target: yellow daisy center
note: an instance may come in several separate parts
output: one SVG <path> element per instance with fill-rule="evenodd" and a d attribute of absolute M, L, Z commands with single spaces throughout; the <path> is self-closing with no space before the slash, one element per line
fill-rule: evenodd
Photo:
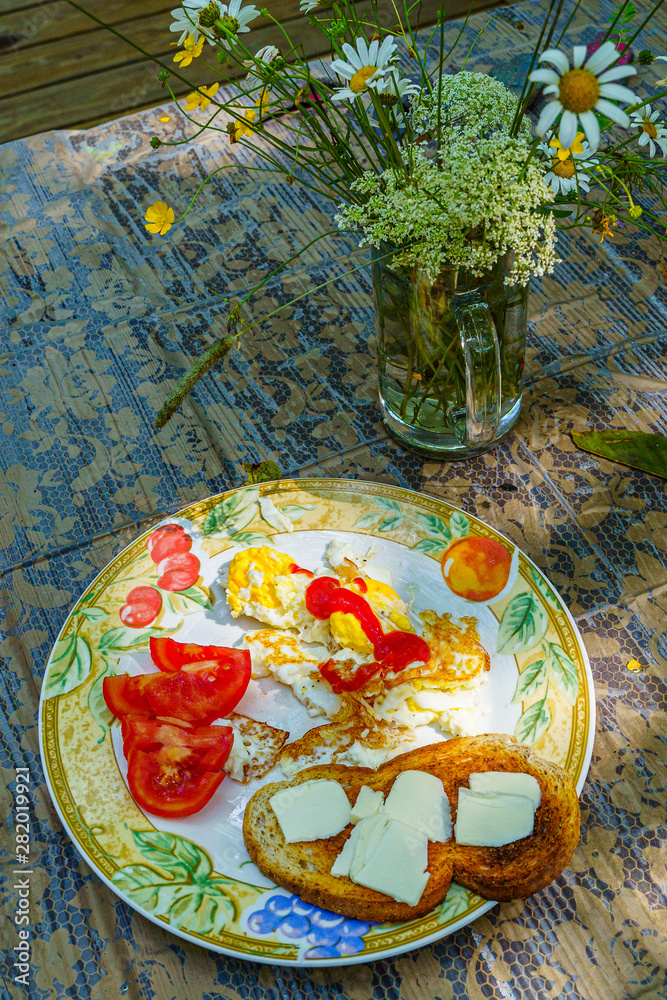
<path fill-rule="evenodd" d="M 643 130 L 652 139 L 657 139 L 657 131 L 656 127 L 653 123 L 646 119 L 644 119 Z"/>
<path fill-rule="evenodd" d="M 597 78 L 591 71 L 581 68 L 576 68 L 569 71 L 562 76 L 559 87 L 559 98 L 563 108 L 576 114 L 584 113 L 593 109 L 600 95 L 600 88 Z"/>
<path fill-rule="evenodd" d="M 356 95 L 366 89 L 368 79 L 374 75 L 377 71 L 377 66 L 364 66 L 353 75 L 350 81 L 350 88 Z"/>
<path fill-rule="evenodd" d="M 573 177 L 575 172 L 574 162 L 570 159 L 564 160 L 554 159 L 552 165 L 553 173 L 560 178 L 569 179 Z"/>

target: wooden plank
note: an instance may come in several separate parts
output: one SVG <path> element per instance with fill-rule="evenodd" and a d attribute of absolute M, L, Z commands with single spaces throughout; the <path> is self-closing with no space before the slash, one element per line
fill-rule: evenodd
<path fill-rule="evenodd" d="M 169 100 L 169 93 L 159 85 L 156 64 L 142 58 L 131 47 L 102 28 L 83 34 L 78 48 L 73 50 L 65 43 L 52 42 L 27 48 L 20 60 L 9 60 L 4 64 L 13 68 L 14 73 L 3 72 L 4 56 L 0 56 L 0 84 L 4 93 L 11 86 L 10 96 L 0 99 L 0 142 L 46 130 L 80 126 L 120 116 L 143 107 L 149 107 Z M 136 38 L 145 39 L 152 32 L 155 36 L 154 45 L 163 47 L 163 52 L 152 52 L 170 65 L 175 49 L 169 47 L 168 16 L 155 15 L 132 22 Z M 301 16 L 289 22 L 289 32 L 296 44 L 302 44 L 308 58 L 329 50 L 325 38 Z M 211 82 L 211 71 L 194 63 L 182 73 L 192 83 L 184 84 L 172 78 L 171 83 L 177 96 L 186 93 L 195 85 Z M 255 50 L 265 44 L 285 44 L 275 25 L 266 23 L 246 36 L 250 48 Z M 421 20 L 422 26 L 433 22 L 439 8 L 439 0 L 424 0 Z M 456 17 L 468 11 L 469 0 L 449 0 L 447 16 Z M 298 7 L 298 0 L 274 0 L 273 6 L 293 9 Z M 486 9 L 498 5 L 497 0 L 480 0 L 475 9 Z M 50 56 L 59 44 L 58 54 L 63 63 L 59 70 Z M 384 9 L 391 23 L 395 18 L 388 4 Z M 25 89 L 25 80 L 30 80 L 30 90 Z M 42 81 L 38 89 L 33 89 L 37 80 Z M 359 9 L 368 6 L 365 0 Z M 20 75 L 16 77 L 17 61 Z"/>
<path fill-rule="evenodd" d="M 5 97 L 53 85 L 57 82 L 88 75 L 137 60 L 142 56 L 118 36 L 102 28 L 98 28 L 80 37 L 67 36 L 24 48 L 20 54 L 7 52 L 0 54 L 0 96 Z M 168 30 L 171 19 L 168 11 L 126 21 L 118 25 L 118 31 L 143 49 L 177 70 L 172 58 L 177 47 L 172 45 L 175 36 Z M 274 0 L 275 17 L 292 33 L 296 24 L 301 21 L 297 40 L 305 46 L 309 56 L 326 51 L 323 37 L 300 14 L 298 0 Z M 266 44 L 284 45 L 284 37 L 278 27 L 265 18 L 257 18 L 250 36 L 257 47 Z M 195 70 L 196 62 L 180 73 L 197 86 L 211 77 L 210 71 Z M 438 6 L 440 0 L 425 0 L 425 21 L 432 12 L 429 8 Z M 388 25 L 394 22 L 395 16 L 390 6 L 384 10 Z M 214 50 L 206 44 L 210 62 L 214 59 Z M 187 85 L 175 82 L 182 92 Z M 362 10 L 367 6 L 363 1 L 360 5 Z M 87 19 L 94 29 L 95 22 Z M 51 9 L 61 6 L 56 2 Z"/>
<path fill-rule="evenodd" d="M 0 36 L 11 36 L 18 39 L 10 48 L 16 52 L 28 47 L 60 38 L 70 38 L 81 33 L 100 30 L 95 21 L 63 0 L 52 0 L 22 11 L 18 10 L 0 13 Z M 162 14 L 161 30 L 173 38 L 169 30 L 170 18 L 169 13 L 177 4 L 177 0 L 115 0 L 81 0 L 81 6 L 104 23 L 115 27 L 123 33 L 126 22 L 137 22 L 140 9 L 141 19 Z M 272 0 L 271 11 L 278 20 L 289 19 L 300 16 L 299 0 Z M 260 18 L 253 24 L 260 26 L 268 23 L 268 19 Z"/>

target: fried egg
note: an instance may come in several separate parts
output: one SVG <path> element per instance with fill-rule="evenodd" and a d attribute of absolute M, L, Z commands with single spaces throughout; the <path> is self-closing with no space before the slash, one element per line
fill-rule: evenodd
<path fill-rule="evenodd" d="M 484 717 L 491 709 L 480 700 L 479 688 L 490 665 L 490 657 L 479 640 L 474 618 L 463 618 L 460 623 L 453 622 L 450 615 L 427 611 L 413 618 L 409 606 L 392 587 L 390 572 L 372 564 L 372 549 L 363 557 L 341 542 L 330 542 L 326 556 L 343 588 L 363 597 L 386 633 L 394 631 L 417 633 L 428 643 L 431 654 L 427 662 L 415 661 L 400 669 L 376 674 L 359 690 L 336 695 L 317 667 L 328 660 L 346 665 L 349 671 L 375 662 L 374 649 L 356 613 L 335 611 L 325 620 L 316 619 L 306 608 L 306 591 L 314 575 L 296 566 L 292 557 L 268 547 L 248 548 L 235 555 L 230 565 L 227 598 L 233 616 L 248 615 L 272 627 L 245 636 L 251 652 L 253 677 L 271 676 L 289 687 L 311 716 L 334 717 L 343 704 L 362 704 L 377 724 L 410 730 L 433 723 L 447 735 L 474 735 L 482 731 Z"/>
<path fill-rule="evenodd" d="M 250 650 L 252 678 L 271 676 L 291 688 L 297 700 L 303 704 L 311 717 L 323 716 L 331 718 L 340 710 L 342 700 L 319 674 L 318 665 L 330 655 L 325 647 L 305 647 L 295 636 L 272 629 L 262 629 L 244 636 Z"/>

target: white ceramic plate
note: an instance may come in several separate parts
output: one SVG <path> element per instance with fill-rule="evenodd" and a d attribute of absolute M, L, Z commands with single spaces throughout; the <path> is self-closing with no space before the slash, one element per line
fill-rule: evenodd
<path fill-rule="evenodd" d="M 361 554 L 375 547 L 374 564 L 391 568 L 394 588 L 419 611 L 426 609 L 476 617 L 481 640 L 491 655 L 491 669 L 480 696 L 493 707 L 484 720 L 484 731 L 510 733 L 569 771 L 580 791 L 589 765 L 594 731 L 594 692 L 585 646 L 565 605 L 534 564 L 507 539 L 482 522 L 437 499 L 386 485 L 350 481 L 298 480 L 244 487 L 194 504 L 162 523 L 179 523 L 193 538 L 192 558 L 180 580 L 168 579 L 150 557 L 147 532 L 114 559 L 77 602 L 62 630 L 47 667 L 40 706 L 40 745 L 51 796 L 75 845 L 97 874 L 125 901 L 172 933 L 234 957 L 283 965 L 332 967 L 397 955 L 454 932 L 487 911 L 493 904 L 454 884 L 442 905 L 425 917 L 402 924 L 368 924 L 331 915 L 274 886 L 254 867 L 244 848 L 241 830 L 244 806 L 259 785 L 283 777 L 277 769 L 245 787 L 226 778 L 209 803 L 194 816 L 166 821 L 142 812 L 129 794 L 119 728 L 102 699 L 102 679 L 111 673 L 154 671 L 148 651 L 149 636 L 169 634 L 181 641 L 236 646 L 257 621 L 231 618 L 223 590 L 226 566 L 240 547 L 270 544 L 309 569 L 325 568 L 324 552 L 331 538 L 346 540 Z M 310 718 L 288 689 L 269 678 L 252 682 L 237 711 L 289 730 L 291 740 L 326 720 Z M 127 610 L 127 595 L 138 586 L 151 587 L 162 606 L 152 621 L 147 610 L 140 625 Z M 484 561 L 485 538 L 503 547 L 510 578 L 502 587 Z M 440 566 L 446 549 L 448 578 L 459 591 L 457 571 L 482 555 L 466 599 L 451 592 Z M 268 497 L 294 528 L 289 532 L 271 506 L 259 502 Z"/>

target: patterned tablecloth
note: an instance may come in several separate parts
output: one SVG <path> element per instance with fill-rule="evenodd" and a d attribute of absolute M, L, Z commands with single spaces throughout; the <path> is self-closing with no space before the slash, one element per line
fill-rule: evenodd
<path fill-rule="evenodd" d="M 665 839 L 667 610 L 667 509 L 664 480 L 577 452 L 569 434 L 587 429 L 667 430 L 667 304 L 657 241 L 626 232 L 603 244 L 583 233 L 561 237 L 558 271 L 532 287 L 524 408 L 516 432 L 492 454 L 460 464 L 424 462 L 399 449 L 383 430 L 376 401 L 369 274 L 365 269 L 303 299 L 254 329 L 159 434 L 153 430 L 154 416 L 192 355 L 219 334 L 223 321 L 218 297 L 247 287 L 331 222 L 332 207 L 301 189 L 250 171 L 253 157 L 219 136 L 153 151 L 148 139 L 184 136 L 178 111 L 168 105 L 87 131 L 43 134 L 2 147 L 0 278 L 4 311 L 0 373 L 2 701 L 2 792 L 7 820 L 3 996 L 116 998 L 220 997 L 259 1000 L 437 1000 L 497 998 L 611 1000 L 666 997 Z M 179 940 L 128 908 L 88 869 L 64 833 L 42 781 L 36 712 L 44 662 L 76 596 L 114 555 L 164 514 L 245 481 L 241 461 L 277 460 L 286 476 L 363 479 L 403 485 L 452 502 L 509 535 L 553 581 L 576 618 L 590 655 L 597 691 L 597 732 L 591 769 L 581 798 L 583 835 L 570 867 L 550 888 L 526 901 L 503 904 L 450 938 L 395 959 L 328 971 L 277 969 L 225 958 Z M 32 778 L 31 969 L 27 988 L 15 981 L 17 891 L 13 872 L 12 784 L 15 767 L 28 767 Z M 345 236 L 317 245 L 297 267 L 271 281 L 252 306 L 257 318 L 347 267 L 359 252 Z M 529 44 L 540 9 L 522 5 L 526 36 L 501 19 L 488 28 L 474 69 L 496 68 Z M 183 207 L 208 171 L 224 162 L 239 164 L 206 187 L 186 222 L 161 239 L 145 232 L 142 213 L 157 198 Z M 589 41 L 598 29 L 579 18 L 571 30 L 573 41 Z M 609 13 L 608 7 L 592 1 L 585 8 L 597 26 Z M 644 41 L 660 52 L 667 19 Z M 477 15 L 467 30 L 470 40 L 489 15 Z M 648 68 L 641 82 L 649 91 L 656 73 Z"/>

